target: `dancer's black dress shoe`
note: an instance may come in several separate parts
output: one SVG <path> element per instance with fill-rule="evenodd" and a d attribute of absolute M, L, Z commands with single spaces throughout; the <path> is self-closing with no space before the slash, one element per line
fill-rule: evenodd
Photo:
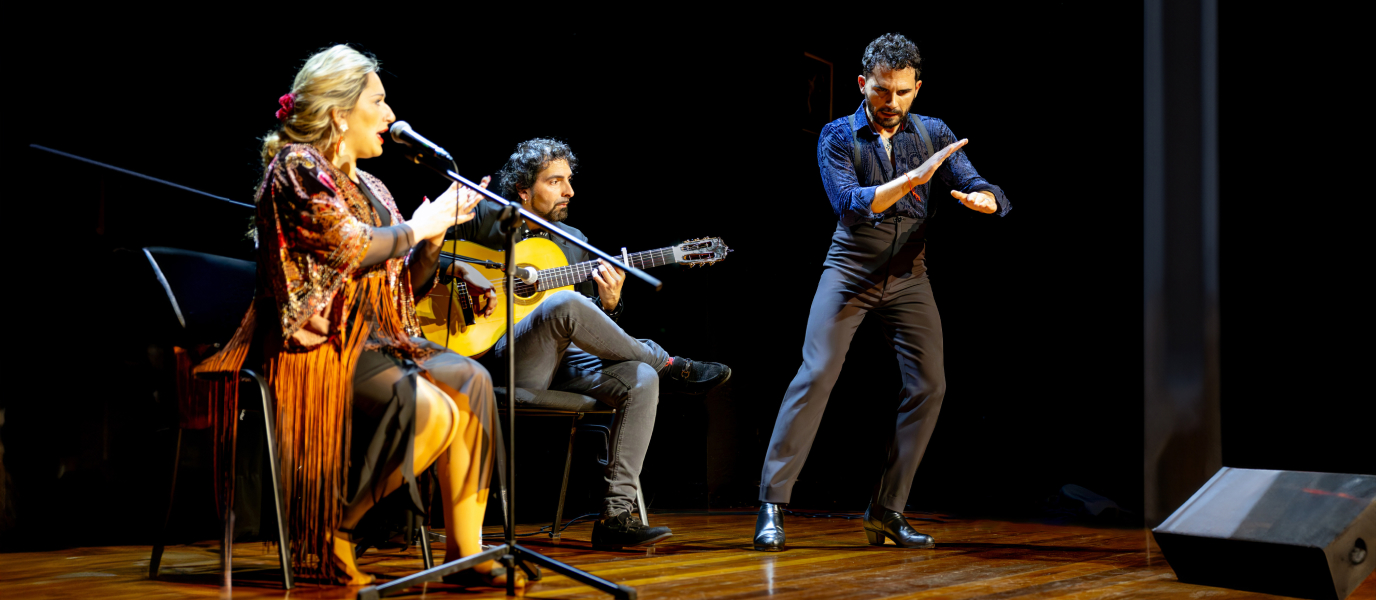
<path fill-rule="evenodd" d="M 764 502 L 761 506 L 756 522 L 754 541 L 754 549 L 758 551 L 774 552 L 785 550 L 785 534 L 783 526 L 783 508 L 778 504 Z"/>
<path fill-rule="evenodd" d="M 720 363 L 690 360 L 682 357 L 673 357 L 660 374 L 666 391 L 690 395 L 702 395 L 730 379 L 732 373 L 729 367 Z"/>
<path fill-rule="evenodd" d="M 908 523 L 902 514 L 882 507 L 872 505 L 866 510 L 862 523 L 868 540 L 871 545 L 883 545 L 885 538 L 892 540 L 897 546 L 905 548 L 931 548 L 935 546 L 934 538 L 915 531 Z"/>
<path fill-rule="evenodd" d="M 599 550 L 620 550 L 628 546 L 636 546 L 658 542 L 673 535 L 669 527 L 646 527 L 639 518 L 624 511 L 594 524 L 591 540 L 592 548 Z"/>

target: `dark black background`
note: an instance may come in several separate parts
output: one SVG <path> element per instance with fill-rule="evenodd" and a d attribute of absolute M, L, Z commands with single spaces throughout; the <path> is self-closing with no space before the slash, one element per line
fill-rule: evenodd
<path fill-rule="evenodd" d="M 652 508 L 740 508 L 754 504 L 760 464 L 781 395 L 798 366 L 804 321 L 834 221 L 818 183 L 814 136 L 795 125 L 799 51 L 834 62 L 836 118 L 857 108 L 859 57 L 868 40 L 895 29 L 914 39 L 924 53 L 923 87 L 912 110 L 946 120 L 983 176 L 1005 189 L 1015 208 L 1006 219 L 974 214 L 943 195 L 930 228 L 929 267 L 945 330 L 948 394 L 911 499 L 912 509 L 1035 517 L 1043 498 L 1074 482 L 1140 512 L 1142 488 L 1142 9 L 1060 3 L 999 10 L 942 5 L 889 21 L 837 14 L 766 15 L 643 24 L 591 20 L 531 27 L 503 19 L 469 31 L 439 25 L 461 15 L 394 14 L 294 29 L 205 21 L 177 26 L 146 16 L 109 16 L 76 23 L 36 15 L 31 39 L 6 41 L 20 68 L 8 88 L 10 201 L 24 207 L 25 256 L 10 279 L 21 340 L 9 359 L 26 392 L 5 394 L 5 464 L 13 480 L 19 532 L 60 524 L 48 544 L 143 539 L 165 484 L 169 417 L 166 357 L 147 350 L 114 297 L 126 292 L 108 255 L 113 248 L 162 244 L 248 257 L 247 210 L 38 156 L 27 144 L 40 144 L 247 203 L 260 174 L 257 139 L 273 127 L 276 102 L 307 55 L 332 43 L 350 43 L 381 58 L 389 102 L 401 118 L 454 153 L 461 171 L 475 178 L 495 171 L 518 141 L 541 135 L 564 139 L 581 158 L 569 221 L 605 250 L 651 248 L 702 235 L 722 236 L 736 252 L 715 267 L 661 271 L 663 292 L 628 282 L 623 327 L 680 355 L 731 364 L 733 381 L 705 400 L 665 396 L 642 479 Z M 1340 14 L 1311 16 L 1313 23 L 1224 11 L 1220 16 L 1222 375 L 1224 463 L 1230 466 L 1373 473 L 1361 337 L 1370 329 L 1356 285 L 1367 271 L 1355 246 L 1361 190 L 1354 140 L 1358 106 L 1329 82 L 1345 74 L 1345 56 L 1294 40 Z M 878 474 L 899 385 L 896 364 L 876 326 L 867 322 L 856 338 L 794 497 L 794 507 L 861 511 Z M 555 467 L 565 426 L 533 421 L 522 426 L 525 521 L 545 519 Z M 391 151 L 359 165 L 386 182 L 406 214 L 445 183 Z M 400 37 L 383 26 L 400 18 L 426 24 L 423 35 Z M 194 446 L 184 463 L 207 467 Z M 208 487 L 196 499 L 210 516 Z"/>

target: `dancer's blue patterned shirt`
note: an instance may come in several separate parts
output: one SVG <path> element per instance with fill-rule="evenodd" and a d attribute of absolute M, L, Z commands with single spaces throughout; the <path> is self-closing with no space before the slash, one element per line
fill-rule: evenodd
<path fill-rule="evenodd" d="M 844 117 L 828 123 L 821 132 L 817 153 L 822 180 L 831 204 L 842 224 L 851 226 L 862 223 L 874 223 L 895 216 L 925 219 L 931 212 L 930 181 L 915 188 L 920 200 L 909 194 L 881 213 L 874 213 L 869 210 L 876 188 L 919 166 L 929 157 L 926 147 L 917 131 L 906 125 L 891 137 L 895 164 L 891 164 L 878 133 L 869 125 L 863 101 L 855 114 L 854 139 L 859 142 L 861 159 L 858 174 L 853 161 L 854 150 L 850 120 Z M 952 189 L 964 192 L 987 191 L 995 196 L 999 208 L 994 214 L 1004 217 L 1011 209 L 1011 204 L 1001 188 L 989 183 L 975 171 L 964 151 L 960 150 L 947 158 L 937 172 L 943 183 Z M 941 119 L 910 114 L 927 128 L 933 146 L 936 151 L 959 140 Z M 957 202 L 949 197 L 935 201 Z"/>

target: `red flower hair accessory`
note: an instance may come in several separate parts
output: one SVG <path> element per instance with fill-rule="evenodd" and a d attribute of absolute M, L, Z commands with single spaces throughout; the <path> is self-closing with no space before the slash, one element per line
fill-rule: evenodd
<path fill-rule="evenodd" d="M 295 97 L 294 93 L 289 93 L 279 97 L 279 103 L 282 107 L 276 112 L 276 116 L 279 121 L 284 121 L 290 113 L 295 108 Z"/>

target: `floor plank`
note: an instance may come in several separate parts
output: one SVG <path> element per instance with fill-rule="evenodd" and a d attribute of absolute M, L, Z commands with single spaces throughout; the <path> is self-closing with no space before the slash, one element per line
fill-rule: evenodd
<path fill-rule="evenodd" d="M 750 545 L 754 516 L 738 514 L 652 514 L 655 524 L 672 526 L 675 536 L 654 547 L 623 552 L 598 552 L 589 547 L 590 524 L 578 523 L 556 541 L 543 536 L 520 538 L 522 545 L 616 582 L 636 587 L 640 598 L 810 599 L 971 600 L 1018 599 L 1158 598 L 1263 599 L 1275 596 L 1179 583 L 1147 531 L 954 518 L 941 515 L 910 515 L 916 527 L 939 540 L 936 549 L 916 550 L 868 546 L 858 520 L 787 517 L 790 550 L 780 553 L 756 553 Z M 18 598 L 285 598 L 332 599 L 353 598 L 355 589 L 305 583 L 286 594 L 277 580 L 275 545 L 260 542 L 235 545 L 236 584 L 228 596 L 218 586 L 218 545 L 212 541 L 167 548 L 160 580 L 147 580 L 149 547 L 105 547 L 0 555 L 0 596 Z M 407 575 L 420 567 L 419 550 L 368 553 L 361 561 L 364 570 L 386 579 Z M 526 597 L 546 599 L 603 598 L 607 596 L 561 576 L 551 575 L 527 589 Z M 490 589 L 466 589 L 431 583 L 402 598 L 501 598 L 502 591 Z M 1354 600 L 1376 600 L 1376 574 L 1349 597 Z"/>

